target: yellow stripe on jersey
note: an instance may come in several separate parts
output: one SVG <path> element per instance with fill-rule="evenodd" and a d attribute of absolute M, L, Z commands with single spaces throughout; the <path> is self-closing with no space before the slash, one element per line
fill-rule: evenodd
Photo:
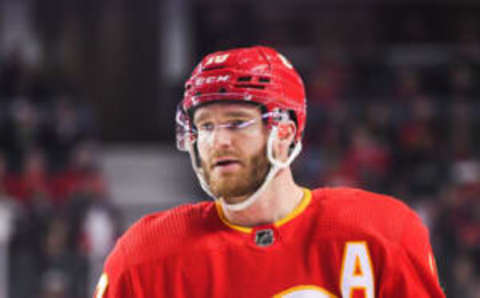
<path fill-rule="evenodd" d="M 304 194 L 302 200 L 298 206 L 284 218 L 274 223 L 274 226 L 279 227 L 284 224 L 290 221 L 296 217 L 304 211 L 311 201 L 312 195 L 310 189 L 303 188 Z M 252 228 L 236 225 L 229 222 L 228 221 L 225 216 L 221 204 L 221 202 L 217 200 L 216 205 L 217 212 L 222 222 L 229 227 L 235 230 L 246 233 L 250 233 L 254 230 Z"/>
<path fill-rule="evenodd" d="M 223 211 L 221 204 L 222 203 L 218 200 L 214 203 L 216 203 L 216 207 L 219 217 L 224 224 L 233 229 L 238 231 L 246 233 L 250 233 L 252 232 L 252 228 L 236 225 L 229 223 L 224 214 Z"/>
<path fill-rule="evenodd" d="M 289 214 L 284 218 L 274 223 L 275 226 L 278 227 L 288 222 L 296 217 L 301 213 L 304 211 L 311 201 L 311 196 L 312 198 L 311 192 L 309 189 L 303 188 L 304 194 L 302 200 L 298 206 Z"/>

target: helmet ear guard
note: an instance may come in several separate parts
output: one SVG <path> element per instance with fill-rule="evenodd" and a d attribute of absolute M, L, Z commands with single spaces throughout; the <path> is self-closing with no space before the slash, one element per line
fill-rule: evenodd
<path fill-rule="evenodd" d="M 284 111 L 282 112 L 281 113 L 281 118 L 278 122 L 277 124 L 278 130 L 278 137 L 282 140 L 286 138 L 288 138 L 291 133 L 289 124 L 293 121 L 295 128 L 294 135 L 296 134 L 297 124 L 294 120 L 291 119 L 290 114 L 288 111 Z"/>

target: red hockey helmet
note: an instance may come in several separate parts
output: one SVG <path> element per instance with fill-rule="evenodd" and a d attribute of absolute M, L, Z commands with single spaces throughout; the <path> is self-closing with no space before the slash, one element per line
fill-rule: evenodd
<path fill-rule="evenodd" d="M 189 118 L 193 110 L 203 104 L 216 101 L 231 101 L 252 102 L 262 105 L 268 112 L 283 111 L 288 111 L 297 125 L 295 141 L 300 141 L 305 127 L 306 111 L 306 102 L 304 85 L 300 76 L 286 58 L 272 48 L 261 46 L 246 48 L 241 48 L 217 52 L 207 55 L 196 67 L 185 85 L 184 97 L 179 107 L 182 113 L 177 115 L 177 120 L 189 126 L 192 124 Z"/>

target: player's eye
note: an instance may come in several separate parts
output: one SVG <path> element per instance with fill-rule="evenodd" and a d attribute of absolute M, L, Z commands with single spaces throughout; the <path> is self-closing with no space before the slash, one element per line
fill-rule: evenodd
<path fill-rule="evenodd" d="M 197 129 L 200 131 L 206 132 L 210 132 L 214 130 L 214 126 L 213 122 L 202 122 L 204 123 L 200 123 L 197 125 Z"/>
<path fill-rule="evenodd" d="M 244 128 L 250 125 L 251 120 L 239 119 L 234 119 L 236 120 L 229 121 L 227 126 L 231 129 L 236 130 Z"/>

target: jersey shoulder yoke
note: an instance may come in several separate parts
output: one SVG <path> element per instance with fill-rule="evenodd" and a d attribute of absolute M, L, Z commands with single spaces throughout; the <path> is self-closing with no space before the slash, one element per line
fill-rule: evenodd
<path fill-rule="evenodd" d="M 121 258 L 129 264 L 136 264 L 147 262 L 173 254 L 185 247 L 189 247 L 192 241 L 196 240 L 213 227 L 215 218 L 215 207 L 213 202 L 202 202 L 194 204 L 185 204 L 172 209 L 158 212 L 145 216 L 130 227 L 120 238 L 117 242 L 114 249 L 109 257 L 110 259 Z"/>
<path fill-rule="evenodd" d="M 320 188 L 313 191 L 313 203 L 319 211 L 326 222 L 338 231 L 346 233 L 350 236 L 355 235 L 367 234 L 382 238 L 388 241 L 396 242 L 401 241 L 402 236 L 405 231 L 405 226 L 411 227 L 412 222 L 418 223 L 418 225 L 423 226 L 420 219 L 416 213 L 403 202 L 390 196 L 371 192 L 359 189 L 343 187 L 336 188 Z"/>

